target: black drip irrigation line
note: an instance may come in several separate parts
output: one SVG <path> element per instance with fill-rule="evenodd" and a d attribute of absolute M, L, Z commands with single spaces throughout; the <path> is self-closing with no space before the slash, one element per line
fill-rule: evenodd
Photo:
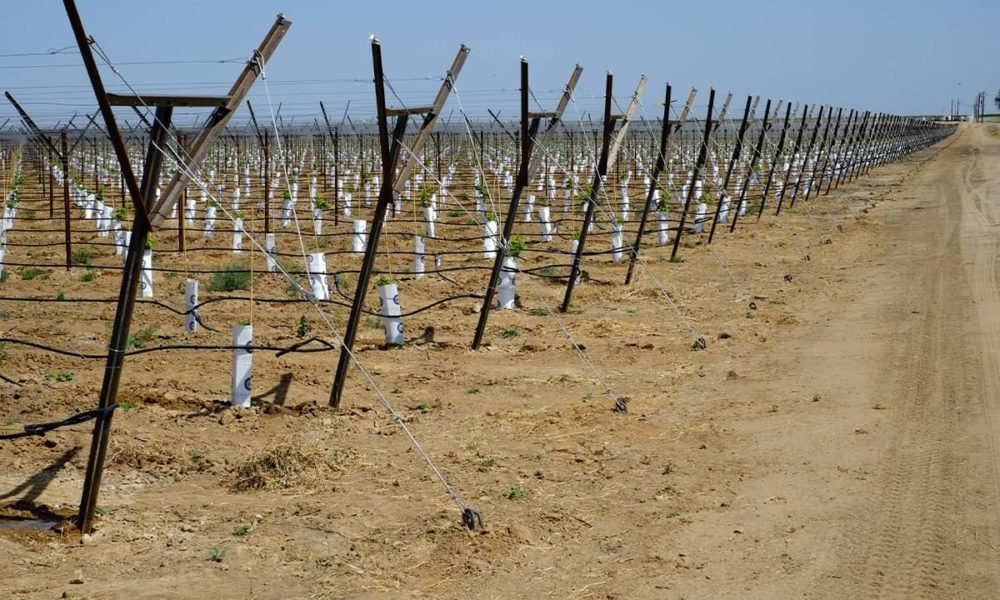
<path fill-rule="evenodd" d="M 158 300 L 142 299 L 136 299 L 137 303 L 150 305 L 162 308 L 178 316 L 185 316 L 192 314 L 200 318 L 197 312 L 200 308 L 214 303 L 231 301 L 238 302 L 245 302 L 251 300 L 256 303 L 269 304 L 291 304 L 308 303 L 331 304 L 349 309 L 351 304 L 334 300 L 320 300 L 313 298 L 275 298 L 240 296 L 223 296 L 207 299 L 198 303 L 188 310 L 182 311 Z M 24 297 L 0 296 L 0 302 L 62 303 L 66 304 L 77 303 L 101 303 L 112 304 L 118 301 L 112 298 L 68 298 Z M 407 317 L 419 314 L 437 306 L 459 299 L 482 299 L 482 294 L 462 294 L 447 297 L 408 312 L 394 316 L 399 317 Z M 364 314 L 379 317 L 384 316 L 380 312 L 363 309 Z M 344 297 L 349 299 L 340 289 L 338 284 L 336 289 Z M 214 330 L 200 323 L 205 329 Z M 339 279 L 335 277 L 335 286 Z"/>
<path fill-rule="evenodd" d="M 24 424 L 23 431 L 10 434 L 0 434 L 0 441 L 17 439 L 32 436 L 43 436 L 48 432 L 60 428 L 80 424 L 107 414 L 113 411 L 119 407 L 119 403 L 114 403 L 106 407 L 82 412 L 59 421 L 50 422 L 35 424 Z"/>
<path fill-rule="evenodd" d="M 170 344 L 132 350 L 121 353 L 125 356 L 135 356 L 154 352 L 184 350 L 230 350 L 245 349 L 245 346 L 222 345 Z M 17 338 L 10 338 L 2 337 L 0 342 L 27 346 L 52 353 L 87 360 L 103 360 L 107 359 L 107 354 L 81 353 L 57 348 L 43 344 Z M 300 342 L 288 347 L 261 345 L 254 345 L 251 351 L 262 351 L 275 352 L 277 356 L 292 353 L 300 353 L 304 354 L 322 352 L 339 349 L 338 346 L 317 338 L 311 338 L 305 342 L 320 342 L 324 347 L 320 348 L 302 349 L 304 343 Z"/>

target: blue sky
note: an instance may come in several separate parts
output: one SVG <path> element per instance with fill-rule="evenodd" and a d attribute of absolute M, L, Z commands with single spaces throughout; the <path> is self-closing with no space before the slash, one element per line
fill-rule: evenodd
<path fill-rule="evenodd" d="M 643 112 L 654 117 L 667 80 L 679 97 L 691 86 L 735 92 L 737 105 L 747 93 L 906 114 L 946 112 L 953 97 L 969 104 L 978 91 L 987 91 L 989 112 L 1000 81 L 996 64 L 995 29 L 1000 20 L 1000 1 L 958 0 L 950 3 L 888 0 L 822 2 L 799 1 L 741 2 L 726 0 L 681 3 L 645 1 L 625 3 L 508 1 L 495 4 L 476 2 L 337 2 L 310 0 L 173 1 L 161 15 L 154 4 L 120 0 L 78 0 L 78 6 L 88 29 L 115 63 L 245 58 L 281 11 L 294 23 L 268 68 L 269 90 L 258 84 L 251 99 L 263 114 L 280 103 L 285 121 L 312 122 L 323 99 L 332 119 L 339 121 L 349 99 L 352 119 L 368 119 L 374 109 L 368 36 L 375 32 L 382 42 L 387 74 L 407 104 L 426 104 L 462 41 L 472 49 L 449 108 L 457 110 L 458 101 L 471 117 L 485 117 L 487 107 L 515 116 L 519 55 L 530 59 L 532 88 L 543 102 L 554 97 L 578 61 L 585 69 L 576 100 L 567 117 L 598 110 L 606 70 L 615 72 L 616 95 L 624 105 L 641 72 L 650 76 Z M 5 3 L 2 12 L 6 26 L 0 41 L 0 88 L 9 89 L 43 123 L 53 123 L 77 111 L 92 111 L 95 104 L 83 71 L 79 61 L 74 49 L 55 55 L 12 56 L 74 45 L 62 3 L 55 0 Z M 120 65 L 121 73 L 141 92 L 223 93 L 241 67 L 238 63 L 186 63 L 167 65 Z M 120 89 L 121 81 L 105 68 L 105 82 Z M 0 122 L 15 113 L 5 102 L 0 108 Z"/>

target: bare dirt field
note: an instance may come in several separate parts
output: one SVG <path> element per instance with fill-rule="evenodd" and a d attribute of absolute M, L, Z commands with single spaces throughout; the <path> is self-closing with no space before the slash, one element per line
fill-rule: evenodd
<path fill-rule="evenodd" d="M 229 353 L 155 353 L 128 358 L 114 425 L 94 536 L 0 528 L 0 598 L 685 598 L 1000 598 L 1000 301 L 995 264 L 1000 236 L 1000 127 L 980 124 L 822 197 L 722 236 L 710 247 L 690 236 L 676 265 L 662 247 L 646 252 L 649 267 L 709 346 L 692 351 L 690 335 L 643 268 L 626 288 L 623 265 L 593 261 L 564 322 L 616 394 L 629 397 L 628 413 L 619 414 L 551 317 L 536 309 L 557 303 L 563 288 L 535 281 L 521 285 L 522 309 L 494 312 L 483 351 L 468 350 L 476 318 L 474 300 L 454 302 L 407 319 L 411 338 L 433 325 L 435 342 L 383 350 L 379 328 L 362 329 L 358 355 L 465 502 L 483 513 L 485 531 L 466 531 L 454 506 L 355 370 L 339 412 L 325 407 L 336 354 L 254 355 L 254 380 L 263 406 L 246 411 L 228 410 Z M 0 444 L 0 505 L 7 514 L 72 514 L 79 500 L 91 426 L 81 426 Z M 12 424 L 52 419 L 94 407 L 104 363 L 9 346 L 2 373 L 22 384 L 0 386 L 0 416 Z M 113 304 L 4 303 L 0 334 L 96 353 L 105 351 Z M 111 295 L 119 280 L 113 271 L 85 283 L 57 268 L 44 280 L 22 281 L 14 271 L 7 284 L 22 294 Z M 255 341 L 280 345 L 295 342 L 294 327 L 305 308 L 268 308 L 255 315 Z M 140 304 L 134 329 L 157 325 L 154 344 L 185 342 L 181 319 Z M 402 290 L 415 305 L 429 302 L 454 286 L 432 278 Z M 468 275 L 468 289 L 481 289 L 486 275 Z M 266 392 L 285 380 L 283 404 Z M 174 298 L 179 281 L 157 280 Z"/>

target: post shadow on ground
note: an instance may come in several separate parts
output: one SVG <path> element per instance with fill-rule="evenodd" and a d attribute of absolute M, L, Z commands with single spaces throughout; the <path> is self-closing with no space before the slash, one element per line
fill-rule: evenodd
<path fill-rule="evenodd" d="M 53 518 L 58 519 L 62 517 L 49 511 L 47 507 L 37 504 L 37 500 L 41 496 L 60 470 L 78 454 L 81 448 L 79 446 L 68 450 L 54 462 L 9 491 L 0 493 L 0 501 L 16 497 L 23 493 L 13 504 L 13 508 L 30 512 L 39 518 Z"/>
<path fill-rule="evenodd" d="M 278 406 L 284 406 L 286 402 L 288 393 L 293 377 L 291 373 L 282 374 L 278 383 L 272 388 L 258 395 L 252 397 L 252 400 L 263 403 L 266 398 L 273 395 L 274 399 L 272 403 Z"/>

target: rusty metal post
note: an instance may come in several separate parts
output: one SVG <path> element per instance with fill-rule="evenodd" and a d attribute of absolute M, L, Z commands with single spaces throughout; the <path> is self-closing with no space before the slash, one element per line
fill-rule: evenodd
<path fill-rule="evenodd" d="M 329 186 L 327 164 L 326 135 L 320 135 L 321 147 L 320 149 L 321 155 L 320 167 L 322 175 L 322 186 L 323 194 L 327 195 L 329 191 Z"/>
<path fill-rule="evenodd" d="M 801 151 L 801 144 L 809 113 L 809 105 L 804 105 L 802 119 L 799 126 L 794 147 L 789 163 L 789 167 L 787 171 L 782 173 L 782 189 L 779 195 L 778 203 L 775 214 L 776 216 L 780 214 L 784 199 L 787 193 L 788 184 L 795 166 L 794 164 L 796 157 Z M 823 113 L 823 107 L 821 107 L 819 117 L 821 120 Z M 781 170 L 784 171 L 783 165 Z"/>
<path fill-rule="evenodd" d="M 606 81 L 603 134 L 602 139 L 602 148 L 597 171 L 594 175 L 592 186 L 588 196 L 587 209 L 574 256 L 565 294 L 560 310 L 565 313 L 569 308 L 577 278 L 580 276 L 580 267 L 590 224 L 592 222 L 599 191 L 606 175 L 609 161 L 609 153 L 615 121 L 611 113 L 613 82 L 613 74 L 609 71 L 606 76 Z"/>
<path fill-rule="evenodd" d="M 481 344 L 502 267 L 503 260 L 508 254 L 508 246 L 523 192 L 529 185 L 533 175 L 540 163 L 532 157 L 534 148 L 537 144 L 545 150 L 547 137 L 561 120 L 564 112 L 570 101 L 582 71 L 582 67 L 576 65 L 573 71 L 554 112 L 548 113 L 532 113 L 528 107 L 528 99 L 530 92 L 527 61 L 522 56 L 520 72 L 521 79 L 520 92 L 521 121 L 518 136 L 522 141 L 520 162 L 509 208 L 506 215 L 501 240 L 501 247 L 495 254 L 493 263 L 471 349 L 478 349 Z M 538 130 L 543 118 L 549 118 L 548 123 L 544 130 L 539 134 Z M 485 178 L 485 168 L 480 164 L 481 171 Z M 548 160 L 548 151 L 544 157 Z M 484 178 L 483 185 L 487 185 Z"/>
<path fill-rule="evenodd" d="M 753 103 L 753 97 L 748 95 L 742 120 L 737 136 L 722 188 L 722 192 L 728 199 L 729 186 L 734 169 L 741 155 L 745 136 L 747 131 Z M 707 244 L 711 244 L 713 239 L 720 216 L 723 197 L 717 201 L 717 206 L 708 238 Z M 729 210 L 733 210 L 732 203 L 730 202 Z"/>
<path fill-rule="evenodd" d="M 495 251 L 494 262 L 486 289 L 472 345 L 473 351 L 480 347 L 499 278 L 503 261 L 508 254 L 508 246 L 517 216 L 521 195 L 529 183 L 531 156 L 537 131 L 540 123 L 540 118 L 530 118 L 528 104 L 529 92 L 529 75 L 528 62 L 522 57 L 520 63 L 520 101 L 521 115 L 520 138 L 520 162 L 515 183 L 501 236 L 501 247 Z"/>
<path fill-rule="evenodd" d="M 855 125 L 848 139 L 847 145 L 850 156 L 850 165 L 845 161 L 842 167 L 841 172 L 836 185 L 837 189 L 848 175 L 849 171 L 853 169 L 854 161 L 856 160 L 858 140 L 863 135 L 870 116 L 870 112 L 866 111 L 860 125 L 855 119 Z"/>
<path fill-rule="evenodd" d="M 390 139 L 388 124 L 388 112 L 385 96 L 385 80 L 382 63 L 381 46 L 377 39 L 373 38 L 371 43 L 374 74 L 380 149 L 382 158 L 382 178 L 380 191 L 372 219 L 372 224 L 351 307 L 350 315 L 342 342 L 340 355 L 330 397 L 330 403 L 334 408 L 339 407 L 349 365 L 352 358 L 352 350 L 378 248 L 378 244 L 387 208 L 393 197 L 393 178 L 409 114 L 405 112 L 397 116 L 396 123 Z"/>
<path fill-rule="evenodd" d="M 63 192 L 64 226 L 65 264 L 67 272 L 71 269 L 72 263 L 71 221 L 70 198 L 69 187 L 70 183 L 69 166 L 69 152 L 67 132 L 63 129 L 60 136 L 61 144 L 62 165 L 63 175 Z"/>
<path fill-rule="evenodd" d="M 635 240 L 633 244 L 626 276 L 624 283 L 629 286 L 633 276 L 635 263 L 641 248 L 641 242 L 655 192 L 657 190 L 659 177 L 665 167 L 666 159 L 666 154 L 672 126 L 670 119 L 670 108 L 672 92 L 671 84 L 667 84 L 665 91 L 664 110 L 661 129 L 660 142 L 655 163 L 650 179 L 650 187 L 647 193 Z"/>
<path fill-rule="evenodd" d="M 54 188 L 53 161 L 53 156 L 51 150 L 47 150 L 48 166 L 48 188 L 49 210 L 49 217 L 51 220 L 54 216 Z"/>
<path fill-rule="evenodd" d="M 340 183 L 339 174 L 340 152 L 340 142 L 339 127 L 334 129 L 334 226 L 339 225 L 340 202 Z"/>
<path fill-rule="evenodd" d="M 270 170 L 270 154 L 269 150 L 270 142 L 270 131 L 265 129 L 263 133 L 264 172 L 263 204 L 264 220 L 264 230 L 265 236 L 271 232 L 270 225 L 270 197 L 271 193 Z"/>
<path fill-rule="evenodd" d="M 437 181 L 440 183 L 442 180 L 442 152 L 441 135 L 440 131 L 435 132 L 436 160 Z"/>
<path fill-rule="evenodd" d="M 830 119 L 828 118 L 827 124 L 817 156 L 816 166 L 820 169 L 814 168 L 810 178 L 809 187 L 809 192 L 806 196 L 806 201 L 812 193 L 813 188 L 816 188 L 817 197 L 821 191 L 827 168 L 832 147 L 832 141 L 828 145 L 827 140 L 835 140 L 839 130 L 843 109 L 839 107 L 833 132 L 832 139 L 829 135 L 829 131 Z M 819 175 L 819 183 L 816 182 L 816 173 L 818 169 Z M 822 167 L 819 167 L 820 163 L 820 156 L 822 156 Z"/>
<path fill-rule="evenodd" d="M 790 120 L 792 109 L 792 104 L 789 100 L 786 110 L 782 131 L 779 137 L 779 141 L 771 165 L 766 183 L 762 194 L 761 201 L 757 218 L 759 221 L 763 213 L 773 179 L 775 168 L 784 150 L 784 144 Z"/>
<path fill-rule="evenodd" d="M 769 121 L 772 100 L 768 99 L 766 104 L 760 132 L 755 146 L 746 172 L 734 215 L 730 228 L 730 233 L 734 232 L 739 217 L 739 213 L 747 197 L 748 187 L 756 165 L 761 155 L 765 138 L 770 126 Z"/>
<path fill-rule="evenodd" d="M 126 259 L 105 369 L 98 410 L 106 410 L 96 418 L 81 500 L 78 525 L 83 534 L 91 531 L 109 438 L 112 417 L 122 370 L 129 332 L 142 265 L 142 259 L 150 230 L 147 219 L 136 214 L 133 220 L 133 227 Z M 144 206 L 151 206 L 155 196 L 155 189 L 162 165 L 163 155 L 159 149 L 165 145 L 173 107 L 158 107 L 145 160 L 141 189 L 144 195 Z"/>
<path fill-rule="evenodd" d="M 186 209 L 188 197 L 188 186 L 185 185 L 182 195 L 182 205 L 178 210 L 178 250 L 183 254 L 186 250 L 185 228 L 186 226 Z"/>
<path fill-rule="evenodd" d="M 177 211 L 178 219 L 178 251 L 184 253 L 186 249 L 185 230 L 185 224 L 186 209 L 188 197 L 188 186 L 186 181 L 182 193 L 182 199 Z M 179 146 L 183 148 L 185 144 L 185 136 L 179 134 L 178 139 Z M 237 174 L 237 188 L 239 184 Z"/>
<path fill-rule="evenodd" d="M 843 168 L 843 151 L 844 143 L 855 119 L 855 110 L 851 109 L 849 113 L 847 121 L 844 130 L 839 139 L 835 139 L 836 157 L 837 163 L 841 164 L 841 171 Z M 824 195 L 829 195 L 835 180 L 839 178 L 838 170 L 835 163 L 834 168 L 831 170 L 830 175 Z M 834 150 L 831 147 L 831 152 Z"/>
<path fill-rule="evenodd" d="M 861 130 L 854 143 L 854 148 L 850 168 L 846 178 L 847 182 L 854 181 L 860 168 L 861 164 L 864 159 L 864 155 L 867 143 L 878 123 L 880 115 L 873 112 L 870 116 L 870 121 L 866 119 L 863 123 Z"/>
<path fill-rule="evenodd" d="M 682 210 L 671 253 L 671 262 L 676 259 L 687 216 L 694 194 L 696 182 L 700 180 L 702 170 L 707 159 L 708 150 L 711 139 L 715 93 L 714 87 L 710 89 L 707 114 L 705 124 L 703 139 L 696 162 L 692 181 L 688 188 L 684 205 Z"/>

